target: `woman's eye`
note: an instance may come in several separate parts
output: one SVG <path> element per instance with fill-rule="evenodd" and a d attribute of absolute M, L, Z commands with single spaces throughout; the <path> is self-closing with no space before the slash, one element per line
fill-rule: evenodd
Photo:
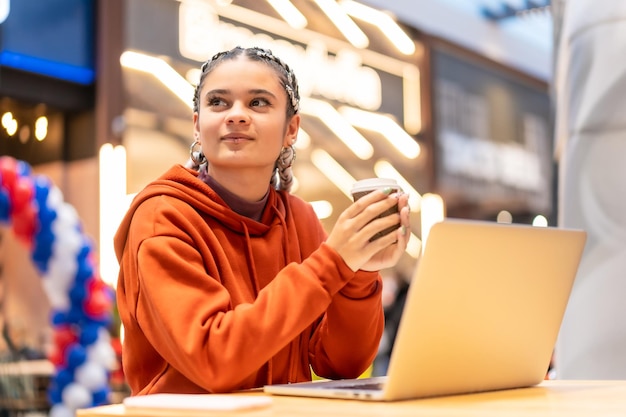
<path fill-rule="evenodd" d="M 217 98 L 210 98 L 208 101 L 208 105 L 211 106 L 218 106 L 223 105 L 225 104 L 224 100 L 221 99 L 216 97 Z"/>
<path fill-rule="evenodd" d="M 266 99 L 260 98 L 256 98 L 258 99 L 253 99 L 251 102 L 251 106 L 256 107 L 262 107 L 270 104 L 269 103 Z"/>

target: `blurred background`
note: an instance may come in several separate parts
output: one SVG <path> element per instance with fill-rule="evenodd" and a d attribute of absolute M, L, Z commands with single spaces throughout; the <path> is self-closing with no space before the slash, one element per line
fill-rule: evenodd
<path fill-rule="evenodd" d="M 555 66 L 566 1 L 532 0 L 131 0 L 0 0 L 0 154 L 28 162 L 36 173 L 50 177 L 79 215 L 86 234 L 94 239 L 102 279 L 114 288 L 118 277 L 111 239 L 132 195 L 173 164 L 186 162 L 192 139 L 192 96 L 200 65 L 215 53 L 238 45 L 267 47 L 293 67 L 300 83 L 303 121 L 298 137 L 294 193 L 311 202 L 328 231 L 339 213 L 350 204 L 349 188 L 354 181 L 373 176 L 396 178 L 411 196 L 412 238 L 404 258 L 390 277 L 410 276 L 419 258 L 431 224 L 448 217 L 559 227 L 559 161 L 555 155 Z M 0 230 L 0 292 L 3 321 L 23 337 L 19 343 L 45 352 L 49 307 L 25 249 L 4 228 Z"/>

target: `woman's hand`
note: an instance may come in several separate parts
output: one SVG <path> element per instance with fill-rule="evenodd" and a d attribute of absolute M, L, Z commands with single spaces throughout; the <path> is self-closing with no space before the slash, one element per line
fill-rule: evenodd
<path fill-rule="evenodd" d="M 366 195 L 348 207 L 339 217 L 334 227 L 327 238 L 326 243 L 336 250 L 350 268 L 354 271 L 359 269 L 374 271 L 394 266 L 398 262 L 408 243 L 410 226 L 409 218 L 408 195 L 403 193 L 386 194 L 379 190 Z M 374 234 L 396 225 L 398 229 L 373 241 L 369 241 Z M 375 218 L 389 208 L 398 203 L 399 212 L 380 218 Z"/>

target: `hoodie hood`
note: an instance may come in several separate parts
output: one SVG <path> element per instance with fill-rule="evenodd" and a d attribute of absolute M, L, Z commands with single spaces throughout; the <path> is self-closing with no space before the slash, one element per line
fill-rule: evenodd
<path fill-rule="evenodd" d="M 183 201 L 190 205 L 198 212 L 216 219 L 226 227 L 239 234 L 250 236 L 261 236 L 269 230 L 273 221 L 278 217 L 279 222 L 284 223 L 286 208 L 275 190 L 271 189 L 261 222 L 254 221 L 254 220 L 236 213 L 220 198 L 218 194 L 205 183 L 198 178 L 198 172 L 176 164 L 156 180 L 149 184 L 136 195 L 121 222 L 114 239 L 115 250 L 118 261 L 121 259 L 130 225 L 135 212 L 143 202 L 153 197 L 167 195 Z M 272 210 L 267 210 L 268 206 Z"/>

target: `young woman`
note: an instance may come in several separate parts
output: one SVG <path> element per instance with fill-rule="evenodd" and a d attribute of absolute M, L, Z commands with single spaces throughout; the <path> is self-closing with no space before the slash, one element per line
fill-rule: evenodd
<path fill-rule="evenodd" d="M 291 165 L 295 157 L 293 147 L 300 124 L 298 85 L 292 70 L 269 50 L 239 47 L 218 54 L 202 65 L 202 74 L 195 93 L 193 123 L 195 140 L 189 152 L 198 169 L 175 165 L 136 196 L 116 235 L 115 248 L 121 266 L 116 299 L 125 331 L 123 358 L 125 374 L 133 395 L 167 392 L 189 393 L 226 392 L 275 384 L 311 380 L 311 368 L 317 375 L 328 378 L 356 377 L 366 370 L 375 357 L 384 323 L 379 270 L 396 264 L 407 245 L 409 221 L 408 196 L 377 190 L 346 208 L 327 237 L 310 204 L 288 192 L 291 182 Z M 398 230 L 370 243 L 371 235 L 397 224 Z M 399 203 L 400 213 L 373 220 L 378 214 Z"/>

